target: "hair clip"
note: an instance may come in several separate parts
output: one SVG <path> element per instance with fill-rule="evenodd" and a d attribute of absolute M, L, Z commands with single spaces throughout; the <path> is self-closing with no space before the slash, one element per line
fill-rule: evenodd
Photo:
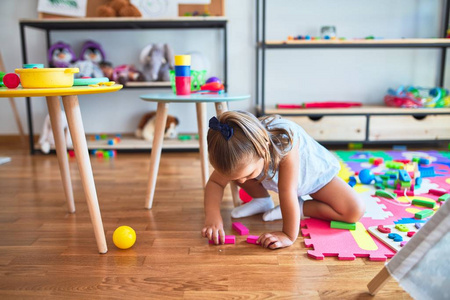
<path fill-rule="evenodd" d="M 232 137 L 233 133 L 233 128 L 227 124 L 221 123 L 220 122 L 216 117 L 212 117 L 209 121 L 209 128 L 220 132 L 227 141 Z"/>

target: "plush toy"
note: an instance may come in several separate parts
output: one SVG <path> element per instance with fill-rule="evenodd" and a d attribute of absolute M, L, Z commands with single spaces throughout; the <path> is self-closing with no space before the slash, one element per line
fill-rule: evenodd
<path fill-rule="evenodd" d="M 82 48 L 79 57 L 80 60 L 88 61 L 92 61 L 94 63 L 98 64 L 101 62 L 106 60 L 106 57 L 105 52 L 100 44 L 90 40 L 87 40 L 82 46 Z"/>
<path fill-rule="evenodd" d="M 93 41 L 88 41 L 84 42 L 79 56 L 79 60 L 69 66 L 75 68 L 79 68 L 79 73 L 74 74 L 76 78 L 89 77 L 94 78 L 105 77 L 103 72 L 99 65 L 101 62 L 105 61 L 106 57 L 105 53 L 101 45 Z"/>
<path fill-rule="evenodd" d="M 169 71 L 174 69 L 174 54 L 171 48 L 168 44 L 150 44 L 144 48 L 141 52 L 140 57 L 140 61 L 143 65 L 143 73 L 147 81 L 170 81 L 170 75 Z"/>
<path fill-rule="evenodd" d="M 44 121 L 44 123 L 41 135 L 38 143 L 40 146 L 42 152 L 46 154 L 48 154 L 50 151 L 51 146 L 54 146 L 55 144 L 54 138 L 49 115 L 47 115 Z M 67 148 L 72 148 L 72 142 L 67 122 L 66 117 L 63 111 L 61 111 L 61 116 L 63 127 L 66 143 Z"/>
<path fill-rule="evenodd" d="M 136 137 L 144 139 L 148 141 L 153 141 L 154 136 L 156 116 L 156 112 L 153 111 L 146 114 L 142 117 L 140 121 L 137 129 L 135 133 Z M 167 138 L 177 138 L 177 133 L 176 127 L 179 123 L 179 121 L 175 116 L 168 115 L 166 123 L 164 137 Z"/>
<path fill-rule="evenodd" d="M 142 15 L 140 11 L 133 5 L 131 4 L 129 0 L 113 0 L 108 3 L 98 7 L 96 12 L 98 17 L 141 17 Z"/>
<path fill-rule="evenodd" d="M 71 63 L 75 62 L 77 59 L 75 54 L 70 45 L 60 41 L 51 46 L 48 52 L 48 58 L 49 66 L 59 68 L 65 68 L 69 67 Z"/>
<path fill-rule="evenodd" d="M 111 81 L 115 81 L 121 84 L 125 84 L 129 81 L 145 81 L 144 75 L 132 65 L 120 65 L 114 68 L 111 63 L 107 62 L 101 62 L 100 67 L 105 77 L 109 78 Z"/>

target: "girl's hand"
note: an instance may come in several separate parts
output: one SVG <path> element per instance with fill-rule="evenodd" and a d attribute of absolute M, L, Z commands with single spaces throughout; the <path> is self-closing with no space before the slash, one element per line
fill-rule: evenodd
<path fill-rule="evenodd" d="M 220 220 L 216 220 L 209 222 L 206 219 L 204 227 L 202 230 L 202 236 L 214 241 L 214 244 L 224 244 L 225 242 L 225 233 L 223 229 L 223 223 L 221 219 Z"/>
<path fill-rule="evenodd" d="M 292 245 L 293 241 L 283 232 L 279 231 L 279 232 L 266 233 L 261 235 L 258 239 L 257 243 L 261 245 L 262 247 L 271 249 L 275 249 L 287 247 Z"/>

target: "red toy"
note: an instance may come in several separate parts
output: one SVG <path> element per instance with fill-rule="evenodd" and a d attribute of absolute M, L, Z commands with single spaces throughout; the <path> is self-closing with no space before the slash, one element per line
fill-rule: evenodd
<path fill-rule="evenodd" d="M 293 109 L 312 108 L 340 108 L 357 107 L 362 106 L 362 103 L 358 102 L 305 102 L 301 104 L 276 104 L 277 108 L 282 109 Z"/>
<path fill-rule="evenodd" d="M 201 86 L 201 90 L 204 91 L 212 91 L 217 92 L 223 90 L 224 90 L 224 85 L 219 82 L 209 82 L 211 83 L 207 83 Z"/>
<path fill-rule="evenodd" d="M 20 79 L 18 75 L 14 73 L 7 73 L 3 78 L 3 84 L 7 87 L 11 89 L 17 88 L 20 83 Z"/>

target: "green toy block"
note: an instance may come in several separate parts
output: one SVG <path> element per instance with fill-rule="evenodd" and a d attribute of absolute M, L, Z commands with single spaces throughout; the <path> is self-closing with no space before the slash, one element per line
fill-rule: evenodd
<path fill-rule="evenodd" d="M 413 199 L 412 201 L 412 205 L 419 206 L 427 207 L 429 208 L 433 208 L 437 205 L 436 204 L 435 202 L 427 201 L 428 200 Z"/>
<path fill-rule="evenodd" d="M 348 149 L 361 149 L 363 148 L 363 144 L 361 143 L 349 143 L 348 145 Z"/>
<path fill-rule="evenodd" d="M 441 196 L 440 196 L 437 201 L 440 202 L 444 202 L 446 201 L 450 198 L 450 194 L 445 194 Z"/>
<path fill-rule="evenodd" d="M 415 213 L 415 218 L 418 219 L 423 219 L 428 217 L 432 215 L 434 211 L 429 209 L 425 209 L 427 210 L 418 211 L 420 212 Z"/>
<path fill-rule="evenodd" d="M 386 191 L 382 190 L 377 190 L 375 193 L 376 196 L 383 197 L 385 198 L 396 199 L 396 194 Z"/>
<path fill-rule="evenodd" d="M 193 138 L 189 135 L 178 135 L 178 139 L 182 141 L 190 140 Z"/>
<path fill-rule="evenodd" d="M 420 158 L 416 157 L 415 157 L 411 160 L 414 162 L 418 163 L 420 160 Z"/>
<path fill-rule="evenodd" d="M 356 228 L 356 223 L 348 223 L 337 221 L 331 221 L 330 226 L 330 228 L 341 229 L 355 230 Z"/>
<path fill-rule="evenodd" d="M 401 187 L 404 188 L 410 188 L 411 186 L 411 182 L 400 181 Z"/>
<path fill-rule="evenodd" d="M 375 184 L 375 188 L 379 190 L 384 190 L 385 188 L 386 187 L 382 184 L 380 183 L 376 183 L 378 184 Z"/>

